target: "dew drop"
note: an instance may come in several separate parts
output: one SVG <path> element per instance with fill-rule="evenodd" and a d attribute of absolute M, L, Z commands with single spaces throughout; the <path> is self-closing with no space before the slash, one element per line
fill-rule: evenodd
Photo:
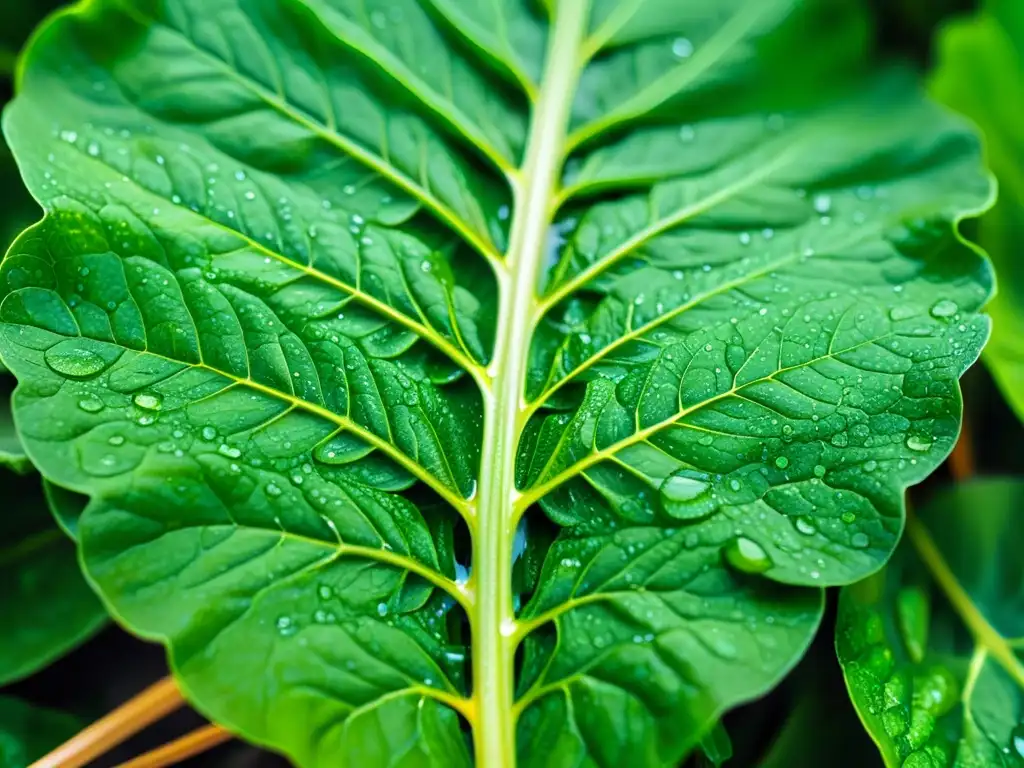
<path fill-rule="evenodd" d="M 329 600 L 333 595 L 333 591 L 332 587 L 326 584 L 321 584 L 318 588 L 317 592 L 319 597 L 324 600 Z"/>
<path fill-rule="evenodd" d="M 940 318 L 945 318 L 950 317 L 956 314 L 958 310 L 958 306 L 955 302 L 948 300 L 941 300 L 931 307 L 930 313 L 933 317 Z"/>
<path fill-rule="evenodd" d="M 378 615 L 382 617 L 388 614 L 388 607 L 386 603 L 380 602 L 377 607 L 377 611 Z"/>
<path fill-rule="evenodd" d="M 659 489 L 659 498 L 662 509 L 672 518 L 680 520 L 691 520 L 703 517 L 714 512 L 718 505 L 710 483 L 706 474 L 690 470 L 680 470 L 664 480 Z"/>
<path fill-rule="evenodd" d="M 817 194 L 813 200 L 813 205 L 816 212 L 820 214 L 827 214 L 831 210 L 832 204 L 832 199 L 830 195 L 826 194 Z"/>
<path fill-rule="evenodd" d="M 207 426 L 202 428 L 201 435 L 204 440 L 211 441 L 217 437 L 217 433 L 216 429 L 211 426 Z"/>
<path fill-rule="evenodd" d="M 163 401 L 159 395 L 141 393 L 134 396 L 133 401 L 137 407 L 147 410 L 159 410 Z"/>
<path fill-rule="evenodd" d="M 80 347 L 77 342 L 70 340 L 65 340 L 45 351 L 44 358 L 48 366 L 55 372 L 71 378 L 86 378 L 96 375 L 105 369 L 108 365 L 107 361 L 96 352 Z"/>
<path fill-rule="evenodd" d="M 763 573 L 772 567 L 773 563 L 764 549 L 757 543 L 745 537 L 740 536 L 732 540 L 725 546 L 723 551 L 726 561 L 736 569 L 746 573 Z"/>
<path fill-rule="evenodd" d="M 672 51 L 675 56 L 680 59 L 687 58 L 692 55 L 694 51 L 694 47 L 691 41 L 687 38 L 679 37 L 674 40 L 672 46 Z"/>
<path fill-rule="evenodd" d="M 868 535 L 862 532 L 857 532 L 851 538 L 851 544 L 854 548 L 863 549 L 869 545 L 870 541 Z M 853 522 L 855 519 L 855 514 L 848 512 L 843 514 L 842 518 L 843 522 L 848 524 Z"/>
<path fill-rule="evenodd" d="M 925 452 L 930 449 L 933 443 L 932 439 L 930 437 L 917 435 L 910 435 L 906 440 L 906 444 L 909 449 L 919 452 Z"/>
<path fill-rule="evenodd" d="M 103 410 L 104 406 L 103 402 L 96 398 L 92 397 L 80 399 L 77 405 L 80 409 L 89 413 L 97 413 L 102 410 Z"/>
<path fill-rule="evenodd" d="M 788 467 L 789 461 L 787 457 L 783 456 L 780 456 L 775 459 L 775 466 L 780 469 L 784 469 Z"/>
<path fill-rule="evenodd" d="M 798 517 L 795 521 L 795 527 L 798 532 L 805 535 L 812 535 L 818 531 L 809 518 L 805 517 Z"/>
<path fill-rule="evenodd" d="M 282 493 L 282 489 L 274 483 L 271 483 L 266 486 L 266 492 L 268 496 L 275 497 L 279 497 Z"/>

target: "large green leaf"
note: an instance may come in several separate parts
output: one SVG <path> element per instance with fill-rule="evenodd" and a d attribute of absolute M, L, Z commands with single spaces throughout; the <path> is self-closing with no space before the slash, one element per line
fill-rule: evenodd
<path fill-rule="evenodd" d="M 21 237 L 3 262 L 0 352 L 19 379 L 14 411 L 29 454 L 52 482 L 91 498 L 77 525 L 87 572 L 129 628 L 167 643 L 183 690 L 208 715 L 306 765 L 383 764 L 522 766 L 665 765 L 691 751 L 727 708 L 767 691 L 802 655 L 821 617 L 822 586 L 858 580 L 884 563 L 902 530 L 902 489 L 935 469 L 956 440 L 960 408 L 957 380 L 987 336 L 988 264 L 956 236 L 958 219 L 985 206 L 990 193 L 971 132 L 925 100 L 899 71 L 868 71 L 859 2 L 527 0 L 92 0 L 53 20 L 34 39 L 5 129 L 46 219 Z"/>
<path fill-rule="evenodd" d="M 47 665 L 89 638 L 104 625 L 107 613 L 81 575 L 74 544 L 54 523 L 39 485 L 39 476 L 28 478 L 18 477 L 8 472 L 0 472 L 5 511 L 0 517 L 0 614 L 4 617 L 0 643 L 0 685 L 24 677 Z"/>
<path fill-rule="evenodd" d="M 82 726 L 75 718 L 64 713 L 38 707 L 10 697 L 0 697 L 0 768 L 23 768 L 72 736 Z"/>
<path fill-rule="evenodd" d="M 989 768 L 1019 766 L 1024 758 L 1024 726 L 1020 725 L 1024 702 L 1024 666 L 1020 652 L 1024 645 L 1024 569 L 1015 533 L 1024 499 L 1024 482 L 993 479 L 963 485 L 935 499 L 908 527 L 908 538 L 884 572 L 843 590 L 837 628 L 837 650 L 853 700 L 867 729 L 878 744 L 887 765 L 914 768 Z"/>
<path fill-rule="evenodd" d="M 998 203 L 980 222 L 980 240 L 992 258 L 999 274 L 999 291 L 989 306 L 994 324 L 991 342 L 986 349 L 985 359 L 1004 395 L 1020 418 L 1024 420 L 1024 262 L 1020 257 L 1024 234 L 1024 6 L 1011 0 L 1001 0 L 987 3 L 990 12 L 949 25 L 940 39 L 940 63 L 931 85 L 936 97 L 975 120 L 984 132 L 987 160 L 999 178 L 1000 193 Z"/>

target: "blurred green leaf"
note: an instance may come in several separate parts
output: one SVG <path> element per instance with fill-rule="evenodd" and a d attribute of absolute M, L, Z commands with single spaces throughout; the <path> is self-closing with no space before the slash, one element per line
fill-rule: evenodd
<path fill-rule="evenodd" d="M 994 321 L 991 340 L 984 352 L 984 359 L 1006 397 L 1020 418 L 1024 419 L 1024 249 L 1024 4 L 1014 0 L 1001 0 L 990 4 L 991 12 L 950 24 L 940 39 L 940 62 L 930 87 L 937 98 L 974 120 L 984 133 L 987 161 L 999 179 L 999 201 L 980 221 L 980 242 L 997 268 L 999 291 L 987 307 Z"/>
<path fill-rule="evenodd" d="M 908 768 L 1008 768 L 1020 766 L 1024 753 L 1024 728 L 1020 725 L 1024 702 L 1024 666 L 1019 655 L 1024 646 L 1024 560 L 1021 556 L 1019 531 L 1024 495 L 1023 481 L 998 479 L 971 482 L 944 493 L 908 522 L 907 536 L 886 570 L 841 592 L 836 645 L 853 702 L 888 766 Z"/>
<path fill-rule="evenodd" d="M 106 612 L 83 578 L 79 567 L 74 543 L 55 525 L 40 487 L 39 477 L 21 477 L 3 471 L 0 475 L 5 512 L 0 518 L 0 614 L 3 618 L 0 636 L 0 684 L 25 677 L 54 661 L 93 635 L 106 622 Z"/>
<path fill-rule="evenodd" d="M 71 715 L 35 706 L 12 697 L 0 696 L 0 768 L 24 768 L 75 734 L 82 725 Z"/>

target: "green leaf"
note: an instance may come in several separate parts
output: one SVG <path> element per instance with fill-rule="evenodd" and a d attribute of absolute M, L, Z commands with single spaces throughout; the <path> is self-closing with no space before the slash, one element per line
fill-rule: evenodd
<path fill-rule="evenodd" d="M 11 697 L 0 696 L 0 768 L 24 768 L 75 734 L 81 726 L 77 719 L 67 714 L 35 706 Z"/>
<path fill-rule="evenodd" d="M 31 463 L 26 455 L 14 423 L 10 405 L 14 381 L 4 370 L 0 370 L 0 465 L 20 474 L 24 474 L 32 470 Z"/>
<path fill-rule="evenodd" d="M 902 490 L 936 468 L 959 431 L 958 377 L 980 352 L 988 321 L 977 313 L 992 289 L 988 264 L 956 234 L 958 220 L 985 207 L 991 194 L 971 131 L 922 98 L 906 73 L 868 67 L 869 34 L 856 1 L 730 0 L 710 5 L 659 0 L 499 0 L 91 0 L 56 18 L 37 34 L 4 125 L 28 184 L 48 215 L 14 244 L 0 271 L 0 353 L 19 379 L 14 406 L 29 455 L 56 485 L 91 498 L 77 524 L 84 566 L 124 624 L 166 645 L 186 695 L 215 720 L 308 766 L 333 765 L 354 753 L 364 765 L 669 765 L 691 752 L 726 709 L 768 691 L 803 654 L 822 616 L 822 587 L 859 579 L 883 565 L 902 530 Z"/>
<path fill-rule="evenodd" d="M 700 745 L 706 764 L 719 768 L 733 756 L 732 744 L 728 732 L 722 723 L 718 721 L 701 740 Z"/>
<path fill-rule="evenodd" d="M 1024 496 L 1024 482 L 994 479 L 962 485 L 936 498 L 919 516 L 908 521 L 908 538 L 884 572 L 842 591 L 837 629 L 837 650 L 856 709 L 889 766 L 929 767 L 1018 766 L 1024 757 L 1024 729 L 1019 725 L 1024 699 L 1024 665 L 1019 652 L 1024 646 L 1024 573 L 1014 532 Z"/>
<path fill-rule="evenodd" d="M 999 180 L 1000 193 L 998 203 L 980 220 L 980 241 L 992 258 L 999 275 L 999 292 L 988 307 L 993 319 L 992 339 L 986 349 L 984 359 L 1006 398 L 1020 418 L 1024 419 L 1024 267 L 1019 257 L 1020 243 L 1024 241 L 1024 13 L 1019 2 L 988 2 L 990 12 L 949 25 L 941 36 L 939 62 L 931 87 L 937 97 L 976 122 L 984 133 L 987 159 Z"/>
<path fill-rule="evenodd" d="M 0 593 L 0 615 L 4 616 L 4 631 L 0 635 L 0 684 L 23 678 L 48 665 L 92 636 L 106 624 L 107 613 L 81 575 L 74 545 L 54 523 L 39 487 L 38 477 L 22 478 L 4 472 L 0 477 L 6 509 L 0 520 L 0 581 L 5 587 Z"/>

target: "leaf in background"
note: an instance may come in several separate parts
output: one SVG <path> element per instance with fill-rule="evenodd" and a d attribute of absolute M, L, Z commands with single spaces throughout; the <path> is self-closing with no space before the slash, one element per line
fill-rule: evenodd
<path fill-rule="evenodd" d="M 1024 645 L 1024 564 L 1015 532 L 1024 500 L 1024 482 L 996 479 L 971 482 L 940 495 L 908 523 L 908 537 L 884 572 L 842 591 L 835 643 L 853 701 L 869 732 L 878 744 L 887 765 L 914 768 L 1019 766 L 1024 756 L 1024 726 L 1020 726 L 1024 700 L 1024 668 L 1020 652 Z"/>
<path fill-rule="evenodd" d="M 991 290 L 987 264 L 957 237 L 955 224 L 990 198 L 972 134 L 922 98 L 904 72 L 880 71 L 861 81 L 868 35 L 858 2 L 729 0 L 713 4 L 560 0 L 550 21 L 526 0 L 94 0 L 56 18 L 37 35 L 4 127 L 46 219 L 21 236 L 0 270 L 0 352 L 20 380 L 14 403 L 28 452 L 51 482 L 92 499 L 77 521 L 83 563 L 121 619 L 143 635 L 167 642 L 182 688 L 209 716 L 305 765 L 333 765 L 353 753 L 366 765 L 468 765 L 492 765 L 668 764 L 683 758 L 728 708 L 768 691 L 806 649 L 821 617 L 823 586 L 858 580 L 885 562 L 902 528 L 902 489 L 930 473 L 950 450 L 959 428 L 958 376 L 977 357 L 988 323 L 977 311 Z"/>
<path fill-rule="evenodd" d="M 999 276 L 999 291 L 987 307 L 993 319 L 993 333 L 983 356 L 1005 396 L 1019 417 L 1024 421 L 1024 261 L 1020 257 L 1024 234 L 1024 6 L 1012 0 L 986 3 L 990 12 L 948 25 L 940 39 L 939 65 L 930 88 L 939 99 L 974 120 L 984 133 L 987 161 L 999 179 L 1000 194 L 996 205 L 980 221 L 980 242 L 992 258 Z"/>
<path fill-rule="evenodd" d="M 75 734 L 81 726 L 77 719 L 67 714 L 35 706 L 11 697 L 0 696 L 0 768 L 23 768 Z"/>
<path fill-rule="evenodd" d="M 8 472 L 0 472 L 0 481 L 3 485 L 4 513 L 0 518 L 0 613 L 3 618 L 3 631 L 0 635 L 0 685 L 28 676 L 64 655 L 96 633 L 106 622 L 106 612 L 84 579 L 80 571 L 74 543 L 55 525 L 39 486 L 39 477 L 18 477 Z"/>
<path fill-rule="evenodd" d="M 26 455 L 14 425 L 11 409 L 11 394 L 15 383 L 13 377 L 0 367 L 0 467 L 5 467 L 19 474 L 24 474 L 32 470 L 31 463 Z"/>

